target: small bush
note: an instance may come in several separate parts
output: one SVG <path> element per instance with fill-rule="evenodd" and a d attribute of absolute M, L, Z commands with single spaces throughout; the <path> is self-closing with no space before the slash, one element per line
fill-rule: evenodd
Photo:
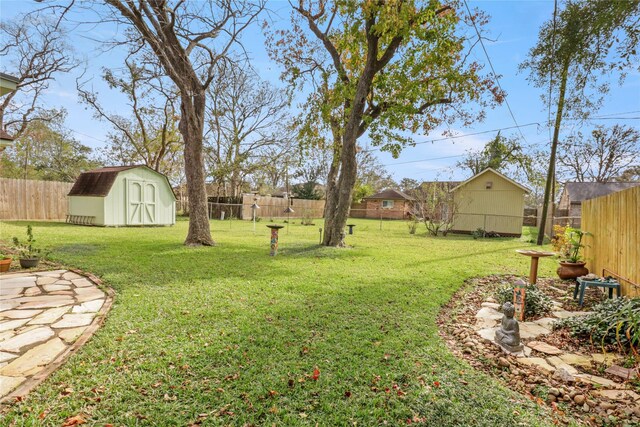
<path fill-rule="evenodd" d="M 530 317 L 542 315 L 550 311 L 552 307 L 551 299 L 546 295 L 535 285 L 525 285 L 526 292 L 525 297 L 525 316 Z M 501 305 L 508 301 L 509 302 L 513 302 L 513 292 L 515 287 L 511 285 L 507 285 L 499 290 L 496 295 L 496 298 Z"/>
<path fill-rule="evenodd" d="M 580 316 L 564 319 L 556 323 L 555 328 L 567 328 L 573 336 L 580 338 L 590 338 L 595 345 L 617 345 L 625 352 L 630 350 L 636 353 L 640 344 L 640 298 L 630 298 L 623 297 L 605 301 L 593 307 L 593 313 L 584 316 Z"/>
<path fill-rule="evenodd" d="M 501 237 L 500 234 L 492 231 L 487 231 L 482 228 L 477 228 L 476 230 L 472 232 L 472 236 L 474 240 L 476 240 L 480 238 L 488 238 Z"/>

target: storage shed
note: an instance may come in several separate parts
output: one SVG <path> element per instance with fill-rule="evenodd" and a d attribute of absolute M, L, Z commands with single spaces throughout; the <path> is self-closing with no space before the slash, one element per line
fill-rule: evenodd
<path fill-rule="evenodd" d="M 488 168 L 449 190 L 453 193 L 454 209 L 454 224 L 451 232 L 458 232 L 469 233 L 481 228 L 488 232 L 494 232 L 504 236 L 520 236 L 522 232 L 524 205 L 524 197 L 530 190 L 491 168 Z"/>
<path fill-rule="evenodd" d="M 176 198 L 167 177 L 144 165 L 135 165 L 131 166 L 107 167 L 81 173 L 68 195 L 68 209 L 67 222 L 86 225 L 111 226 L 148 226 L 171 225 L 175 224 L 175 206 Z"/>

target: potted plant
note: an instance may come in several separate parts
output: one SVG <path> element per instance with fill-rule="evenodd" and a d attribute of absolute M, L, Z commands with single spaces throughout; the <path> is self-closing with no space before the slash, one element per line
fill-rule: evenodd
<path fill-rule="evenodd" d="M 566 227 L 564 231 L 564 239 L 557 239 L 562 241 L 562 246 L 559 248 L 561 257 L 560 266 L 557 270 L 558 275 L 562 280 L 574 279 L 588 274 L 589 272 L 585 266 L 586 262 L 582 260 L 580 250 L 586 246 L 582 243 L 584 236 L 592 235 L 588 232 L 569 227 Z"/>
<path fill-rule="evenodd" d="M 37 266 L 40 260 L 44 255 L 42 250 L 34 247 L 35 240 L 33 236 L 32 225 L 27 225 L 27 237 L 26 241 L 22 242 L 16 237 L 13 237 L 13 242 L 19 254 L 19 261 L 22 268 L 32 268 Z"/>
<path fill-rule="evenodd" d="M 0 272 L 5 272 L 9 271 L 11 263 L 12 263 L 12 257 L 5 255 L 0 253 Z"/>

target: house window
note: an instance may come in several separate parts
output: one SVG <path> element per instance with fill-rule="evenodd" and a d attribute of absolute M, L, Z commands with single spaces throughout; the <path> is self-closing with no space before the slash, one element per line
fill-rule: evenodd
<path fill-rule="evenodd" d="M 382 203 L 382 208 L 385 209 L 389 209 L 393 208 L 394 204 L 394 201 L 392 200 L 383 200 Z"/>
<path fill-rule="evenodd" d="M 493 182 L 491 181 L 487 181 L 486 184 L 486 189 L 491 189 L 493 185 Z"/>

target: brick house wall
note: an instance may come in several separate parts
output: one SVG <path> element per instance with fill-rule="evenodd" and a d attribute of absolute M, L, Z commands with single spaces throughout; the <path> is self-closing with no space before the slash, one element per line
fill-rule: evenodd
<path fill-rule="evenodd" d="M 383 199 L 368 199 L 363 201 L 364 208 L 366 209 L 365 218 L 380 219 L 394 219 L 401 220 L 409 218 L 411 211 L 411 202 L 406 200 L 393 200 L 393 207 L 389 208 L 383 208 Z"/>

